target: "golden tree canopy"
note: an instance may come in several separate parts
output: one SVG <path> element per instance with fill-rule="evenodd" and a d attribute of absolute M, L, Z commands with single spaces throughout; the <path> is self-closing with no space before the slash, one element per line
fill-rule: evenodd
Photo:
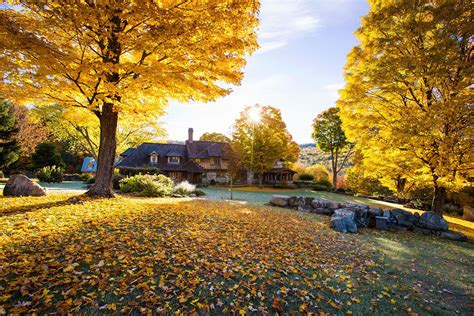
<path fill-rule="evenodd" d="M 366 160 L 366 166 L 390 176 L 395 180 L 400 176 L 423 183 L 430 183 L 435 189 L 435 197 L 441 188 L 452 186 L 462 178 L 466 178 L 473 166 L 472 146 L 474 133 L 473 114 L 473 39 L 472 2 L 465 0 L 381 1 L 372 0 L 370 13 L 363 18 L 361 28 L 356 32 L 361 44 L 350 52 L 346 69 L 346 84 L 338 104 L 344 128 L 349 139 L 355 142 Z"/>
<path fill-rule="evenodd" d="M 244 75 L 241 70 L 245 63 L 244 57 L 256 49 L 257 45 L 255 31 L 259 6 L 258 1 L 234 0 L 170 1 L 97 1 L 88 0 L 84 1 L 8 1 L 15 9 L 0 9 L 0 93 L 9 99 L 30 103 L 56 103 L 87 108 L 93 111 L 100 111 L 104 102 L 113 103 L 115 112 L 145 112 L 164 105 L 168 99 L 209 101 L 224 95 L 230 91 L 225 84 L 238 84 Z"/>

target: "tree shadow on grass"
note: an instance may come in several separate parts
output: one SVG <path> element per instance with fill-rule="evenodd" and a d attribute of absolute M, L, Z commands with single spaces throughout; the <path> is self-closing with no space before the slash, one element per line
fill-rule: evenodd
<path fill-rule="evenodd" d="M 68 198 L 68 199 L 64 200 L 47 202 L 43 203 L 18 206 L 6 209 L 5 208 L 2 212 L 0 209 L 0 217 L 10 216 L 20 214 L 36 211 L 41 209 L 45 209 L 62 206 L 70 205 L 75 203 Z"/>

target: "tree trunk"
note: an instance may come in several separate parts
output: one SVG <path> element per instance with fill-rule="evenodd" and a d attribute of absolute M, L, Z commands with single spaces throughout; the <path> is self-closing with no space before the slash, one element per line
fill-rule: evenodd
<path fill-rule="evenodd" d="M 104 104 L 100 117 L 100 142 L 95 183 L 92 186 L 86 193 L 88 195 L 98 197 L 114 197 L 114 194 L 112 186 L 114 171 L 114 165 L 116 149 L 116 134 L 118 118 L 118 113 L 113 111 L 113 105 L 108 103 L 109 104 Z"/>
<path fill-rule="evenodd" d="M 446 192 L 445 188 L 436 184 L 435 183 L 434 190 L 434 191 L 432 203 L 431 210 L 441 215 L 442 215 L 442 210 L 445 203 Z"/>
<path fill-rule="evenodd" d="M 333 171 L 333 181 L 334 191 L 338 190 L 337 189 L 337 173 Z"/>

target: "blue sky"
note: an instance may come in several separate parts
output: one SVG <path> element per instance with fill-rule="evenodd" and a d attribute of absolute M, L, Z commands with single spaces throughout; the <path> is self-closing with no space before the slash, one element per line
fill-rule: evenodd
<path fill-rule="evenodd" d="M 231 125 L 245 106 L 258 103 L 279 108 L 290 132 L 298 143 L 311 143 L 312 121 L 317 114 L 334 105 L 338 95 L 337 90 L 343 87 L 343 70 L 348 52 L 357 42 L 353 32 L 359 27 L 360 17 L 368 12 L 368 4 L 363 0 L 262 0 L 261 5 L 259 37 L 260 49 L 248 58 L 248 63 L 245 69 L 245 76 L 240 86 L 234 87 L 231 94 L 214 102 L 208 103 L 181 103 L 171 102 L 166 114 L 162 119 L 163 125 L 168 133 L 168 140 L 186 140 L 188 127 L 194 127 L 195 138 L 206 132 L 219 132 L 229 135 Z"/>

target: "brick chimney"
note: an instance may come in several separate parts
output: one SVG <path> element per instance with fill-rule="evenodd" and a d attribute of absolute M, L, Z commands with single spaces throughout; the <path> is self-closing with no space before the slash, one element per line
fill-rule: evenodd
<path fill-rule="evenodd" d="M 193 128 L 189 128 L 188 131 L 188 142 L 193 142 Z"/>

